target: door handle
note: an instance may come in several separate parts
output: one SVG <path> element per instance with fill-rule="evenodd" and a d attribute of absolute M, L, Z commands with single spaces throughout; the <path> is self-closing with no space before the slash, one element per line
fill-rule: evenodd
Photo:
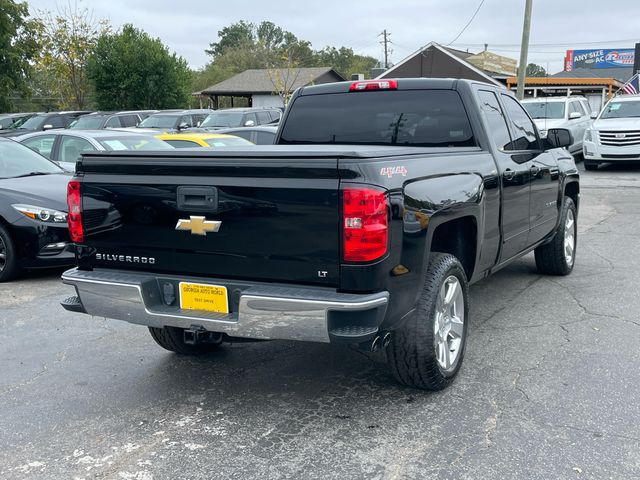
<path fill-rule="evenodd" d="M 508 168 L 503 172 L 503 176 L 505 180 L 510 180 L 514 178 L 516 172 L 513 170 L 509 168 Z"/>
<path fill-rule="evenodd" d="M 535 165 L 532 165 L 530 168 L 530 175 L 534 177 L 535 177 L 539 174 L 540 170 L 540 168 Z"/>

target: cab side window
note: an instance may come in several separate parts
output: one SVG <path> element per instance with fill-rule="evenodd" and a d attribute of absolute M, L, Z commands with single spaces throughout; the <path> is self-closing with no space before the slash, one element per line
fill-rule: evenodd
<path fill-rule="evenodd" d="M 250 113 L 245 115 L 242 126 L 251 126 L 246 124 L 248 123 L 246 122 L 253 122 L 253 125 L 258 125 L 255 114 L 254 113 Z"/>
<path fill-rule="evenodd" d="M 271 118 L 268 112 L 264 111 L 265 112 L 257 112 L 256 114 L 258 121 L 257 125 L 263 125 L 271 122 Z"/>
<path fill-rule="evenodd" d="M 52 125 L 52 127 L 56 129 L 59 128 L 64 128 L 67 126 L 67 122 L 71 123 L 69 122 L 73 119 L 68 118 L 58 115 L 54 116 L 50 116 L 46 123 L 47 124 Z"/>
<path fill-rule="evenodd" d="M 85 151 L 95 151 L 96 149 L 90 142 L 85 139 L 76 137 L 66 136 L 66 135 L 61 138 L 58 161 L 65 163 L 74 163 L 79 160 L 81 153 Z"/>
<path fill-rule="evenodd" d="M 511 139 L 504 114 L 495 93 L 484 90 L 479 90 L 479 97 L 482 111 L 485 115 L 489 129 L 489 134 L 491 135 L 495 145 L 501 150 L 508 150 L 511 143 Z"/>
<path fill-rule="evenodd" d="M 117 128 L 122 126 L 120 122 L 120 121 L 119 117 L 115 116 L 113 116 L 108 119 L 105 125 L 105 128 Z"/>
<path fill-rule="evenodd" d="M 573 101 L 572 103 L 571 101 L 569 112 L 571 113 L 576 112 L 581 114 L 583 116 L 587 114 L 579 101 Z"/>
<path fill-rule="evenodd" d="M 47 158 L 51 160 L 55 139 L 55 135 L 44 135 L 42 136 L 38 136 L 24 140 L 21 143 L 26 146 Z"/>
<path fill-rule="evenodd" d="M 512 131 L 514 135 L 514 139 L 506 150 L 520 151 L 525 150 L 539 150 L 540 147 L 534 124 L 527 114 L 523 107 L 519 104 L 517 100 L 509 95 L 501 94 L 502 100 L 511 125 Z"/>
<path fill-rule="evenodd" d="M 139 117 L 136 115 L 123 115 L 119 117 L 120 123 L 121 123 L 123 127 L 134 127 L 138 125 L 140 121 Z"/>
<path fill-rule="evenodd" d="M 200 126 L 200 125 L 204 120 L 207 116 L 207 114 L 194 114 L 193 116 L 192 114 L 193 120 L 193 125 L 191 126 Z"/>

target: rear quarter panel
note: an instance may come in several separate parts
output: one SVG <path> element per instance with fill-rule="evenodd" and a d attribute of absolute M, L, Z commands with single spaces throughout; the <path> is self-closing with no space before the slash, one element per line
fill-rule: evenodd
<path fill-rule="evenodd" d="M 467 241 L 475 242 L 476 258 L 472 281 L 482 277 L 484 271 L 495 265 L 500 241 L 499 221 L 500 199 L 497 171 L 492 154 L 474 148 L 431 154 L 425 148 L 425 154 L 356 162 L 340 160 L 341 185 L 352 183 L 365 183 L 386 188 L 389 192 L 390 206 L 389 254 L 377 263 L 368 265 L 341 265 L 341 288 L 346 291 L 372 291 L 386 288 L 392 295 L 386 322 L 391 325 L 407 314 L 407 307 L 415 304 L 420 293 L 433 235 L 437 228 L 445 222 L 462 217 L 472 217 L 477 229 L 477 237 Z"/>

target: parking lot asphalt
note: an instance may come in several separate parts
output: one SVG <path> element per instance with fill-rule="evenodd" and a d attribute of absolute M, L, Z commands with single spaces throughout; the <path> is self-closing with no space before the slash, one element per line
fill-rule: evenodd
<path fill-rule="evenodd" d="M 455 384 L 443 392 L 429 393 L 398 386 L 387 371 L 382 354 L 364 354 L 346 347 L 288 342 L 236 343 L 202 358 L 182 358 L 157 347 L 144 327 L 65 312 L 57 303 L 72 290 L 59 282 L 59 271 L 31 274 L 0 289 L 0 479 L 154 479 L 243 478 L 598 479 L 640 478 L 640 296 L 638 292 L 640 261 L 640 168 L 624 166 L 582 173 L 582 198 L 576 267 L 569 277 L 538 276 L 531 254 L 471 288 L 472 316 L 465 363 Z"/>

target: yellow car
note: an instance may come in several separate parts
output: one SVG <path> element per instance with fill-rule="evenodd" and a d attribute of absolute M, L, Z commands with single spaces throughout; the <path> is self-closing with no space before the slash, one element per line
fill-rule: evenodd
<path fill-rule="evenodd" d="M 253 143 L 245 139 L 231 135 L 207 133 L 162 133 L 154 136 L 157 138 L 166 142 L 175 148 L 211 147 L 243 146 L 244 145 L 254 145 Z"/>

